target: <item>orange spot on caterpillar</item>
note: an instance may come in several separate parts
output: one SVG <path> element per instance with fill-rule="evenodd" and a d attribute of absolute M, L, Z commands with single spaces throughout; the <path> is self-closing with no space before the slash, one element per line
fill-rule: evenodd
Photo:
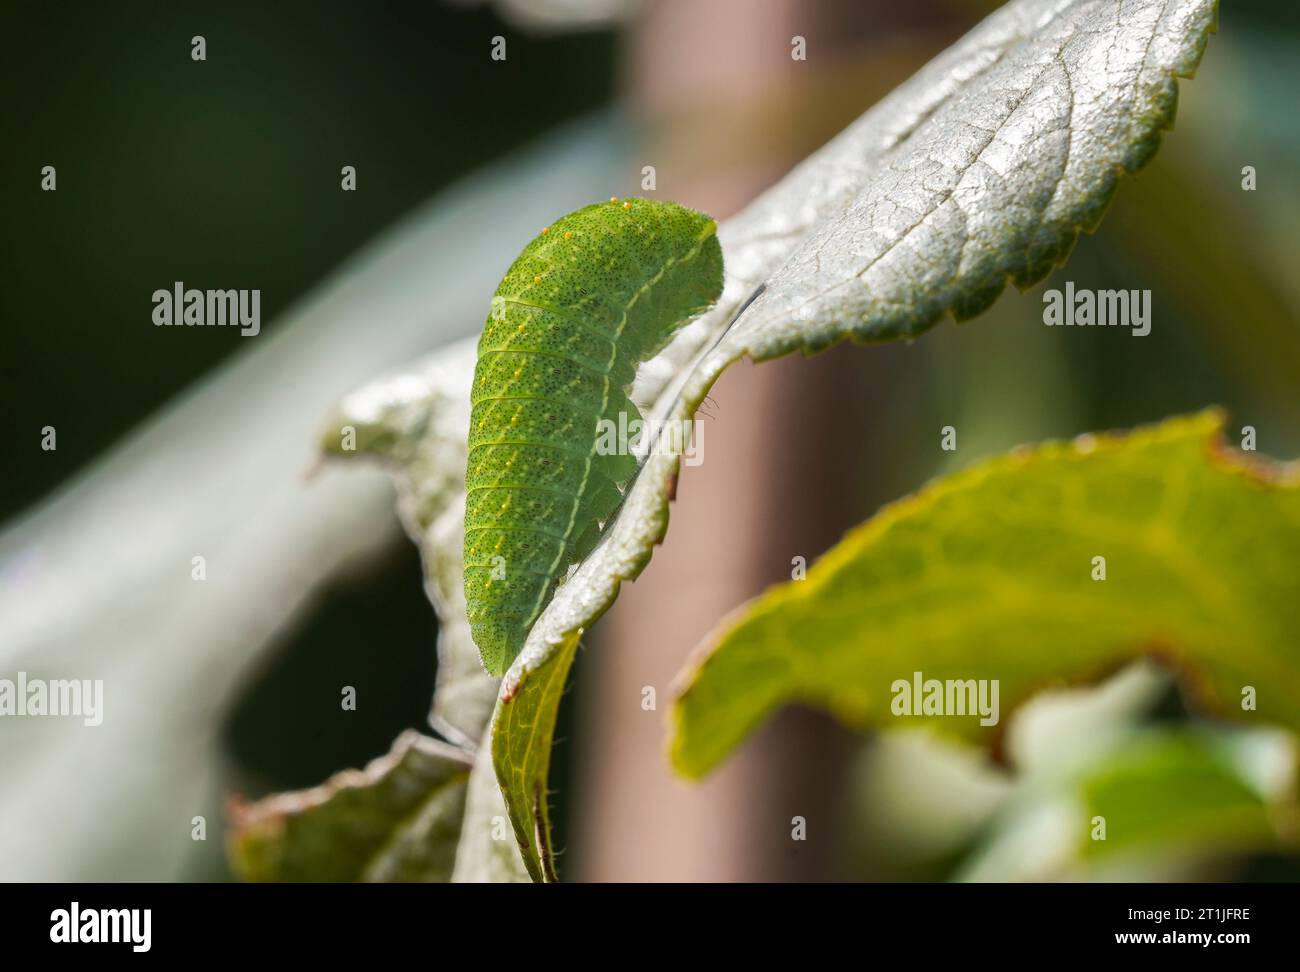
<path fill-rule="evenodd" d="M 541 234 L 545 234 L 549 232 L 550 228 L 549 226 L 544 226 L 541 230 Z"/>
<path fill-rule="evenodd" d="M 566 231 L 564 235 L 565 240 L 566 239 L 571 239 L 573 235 L 571 231 Z"/>
<path fill-rule="evenodd" d="M 625 202 L 623 203 L 623 207 L 626 211 L 627 210 L 631 208 L 631 203 L 629 202 Z"/>
<path fill-rule="evenodd" d="M 533 279 L 533 284 L 540 284 L 541 280 L 542 279 L 540 275 L 536 275 Z"/>
<path fill-rule="evenodd" d="M 614 196 L 610 196 L 610 203 L 614 203 L 618 202 L 618 197 Z"/>

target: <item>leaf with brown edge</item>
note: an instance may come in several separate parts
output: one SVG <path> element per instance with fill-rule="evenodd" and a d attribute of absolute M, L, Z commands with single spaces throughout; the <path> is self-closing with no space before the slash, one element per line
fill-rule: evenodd
<path fill-rule="evenodd" d="M 390 753 L 371 762 L 364 770 L 346 770 L 313 789 L 276 795 L 253 804 L 232 802 L 231 860 L 243 879 L 254 881 L 440 881 L 450 880 L 459 837 L 472 754 L 409 730 L 397 738 Z"/>
<path fill-rule="evenodd" d="M 1300 466 L 1247 457 L 1224 446 L 1222 413 L 1209 411 L 1120 435 L 1103 435 L 1021 449 L 937 481 L 857 527 L 810 569 L 806 580 L 779 585 L 742 608 L 699 652 L 673 707 L 672 761 L 684 776 L 702 777 L 778 707 L 798 702 L 825 709 L 850 726 L 881 729 L 927 722 L 940 731 L 991 742 L 999 730 L 973 716 L 893 715 L 897 680 L 997 680 L 1002 716 L 1042 687 L 1093 677 L 1141 654 L 1155 653 L 1182 673 L 1198 704 L 1227 715 L 1300 729 L 1300 577 Z M 1242 711 L 1240 701 L 1246 685 L 1257 690 L 1257 711 Z M 1105 557 L 1105 580 L 1094 580 L 1095 557 Z"/>

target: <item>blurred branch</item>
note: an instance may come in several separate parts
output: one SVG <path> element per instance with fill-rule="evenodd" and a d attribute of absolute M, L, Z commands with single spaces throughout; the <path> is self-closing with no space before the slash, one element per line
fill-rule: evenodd
<path fill-rule="evenodd" d="M 0 742 L 6 785 L 0 799 L 0 876 L 8 880 L 164 879 L 174 875 L 187 850 L 192 816 L 210 812 L 215 737 L 223 710 L 254 659 L 309 605 L 312 593 L 342 567 L 374 552 L 394 536 L 391 487 L 380 471 L 328 471 L 308 482 L 304 474 L 314 460 L 317 429 L 341 393 L 421 352 L 476 329 L 484 314 L 484 299 L 520 244 L 556 213 L 616 188 L 623 133 L 609 117 L 564 130 L 523 158 L 493 167 L 429 204 L 351 261 L 228 365 L 171 405 L 61 493 L 0 535 L 0 671 L 103 680 L 106 716 L 98 728 L 62 719 L 6 719 Z M 191 580 L 191 557 L 206 557 L 207 581 Z M 59 841 L 32 840 L 37 833 L 58 833 Z"/>

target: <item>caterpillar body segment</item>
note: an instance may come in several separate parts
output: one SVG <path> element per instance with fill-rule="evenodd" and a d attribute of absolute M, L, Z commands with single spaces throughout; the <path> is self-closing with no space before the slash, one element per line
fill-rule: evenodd
<path fill-rule="evenodd" d="M 587 206 L 556 221 L 525 248 L 499 284 L 480 343 L 472 390 L 465 528 L 465 591 L 471 631 L 487 671 L 501 675 L 521 649 L 528 632 L 570 566 L 590 553 L 638 467 L 626 448 L 601 448 L 601 428 L 626 428 L 641 416 L 627 396 L 639 365 L 662 349 L 680 327 L 714 304 L 722 288 L 722 257 L 713 219 L 675 204 L 632 198 Z"/>

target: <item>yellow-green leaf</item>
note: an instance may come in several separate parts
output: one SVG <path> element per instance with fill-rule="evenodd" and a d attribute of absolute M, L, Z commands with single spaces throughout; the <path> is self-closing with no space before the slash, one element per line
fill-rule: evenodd
<path fill-rule="evenodd" d="M 1154 653 L 1182 672 L 1196 702 L 1225 714 L 1300 728 L 1300 468 L 1248 457 L 1222 443 L 1222 414 L 1210 411 L 1119 436 L 1093 436 L 1021 450 L 943 479 L 892 506 L 852 532 L 810 570 L 807 579 L 778 586 L 745 607 L 701 654 L 674 706 L 673 761 L 685 776 L 704 775 L 776 708 L 795 701 L 822 707 L 852 726 L 885 728 L 928 722 L 951 733 L 992 741 L 999 725 L 982 726 L 979 715 L 895 715 L 903 684 L 973 680 L 998 686 L 999 718 L 1044 685 L 1096 676 L 1141 653 Z"/>
<path fill-rule="evenodd" d="M 503 693 L 493 725 L 492 748 L 497 777 L 508 807 L 524 863 L 534 880 L 552 882 L 557 880 L 553 863 L 546 792 L 555 724 L 568 673 L 580 639 L 575 636 L 566 640 L 535 669 L 530 671 L 516 684 L 513 692 Z"/>

